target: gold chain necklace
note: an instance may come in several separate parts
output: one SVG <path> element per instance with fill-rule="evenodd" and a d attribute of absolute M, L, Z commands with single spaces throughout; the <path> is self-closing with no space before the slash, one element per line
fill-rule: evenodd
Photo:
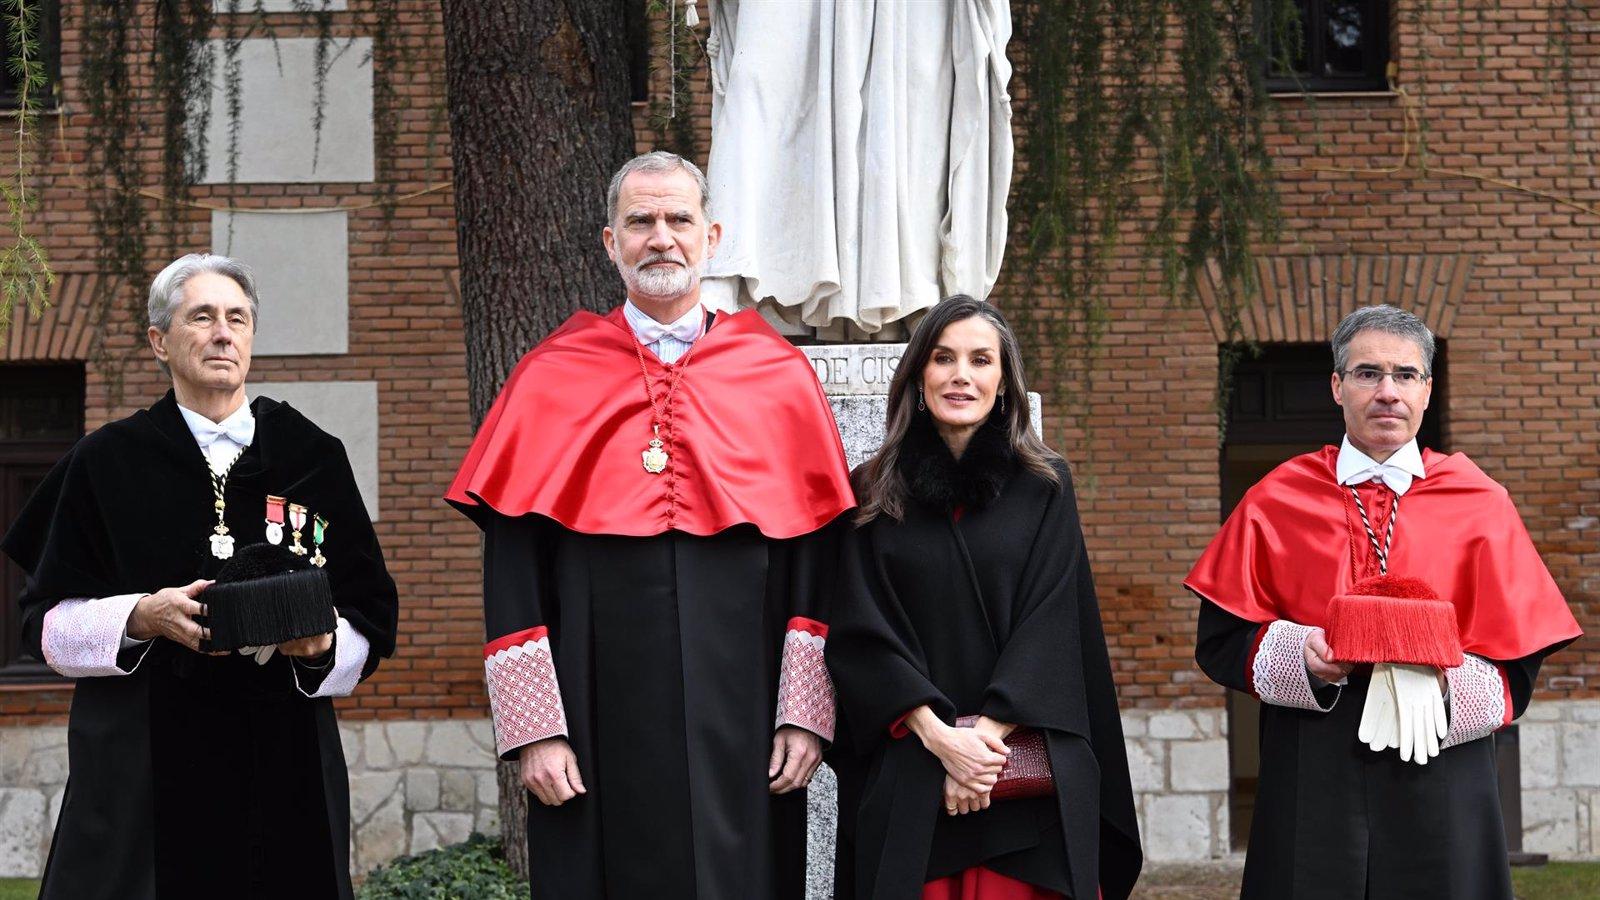
<path fill-rule="evenodd" d="M 671 460 L 659 435 L 664 414 L 663 409 L 670 404 L 673 396 L 684 375 L 684 369 L 699 342 L 695 342 L 677 363 L 663 400 L 658 403 L 654 395 L 653 388 L 644 357 L 644 348 L 635 335 L 633 343 L 640 366 L 646 396 L 651 405 L 653 414 L 653 437 L 649 442 L 647 449 L 641 453 L 642 464 L 645 471 L 651 474 L 661 474 Z"/>
<path fill-rule="evenodd" d="M 234 549 L 234 540 L 225 523 L 225 498 L 226 482 L 233 466 L 243 454 L 245 448 L 241 447 L 220 474 L 212 467 L 208 456 L 202 451 L 202 458 L 205 462 L 214 493 L 214 508 L 217 518 L 217 522 L 210 537 L 211 554 L 216 558 L 225 560 L 232 557 Z"/>

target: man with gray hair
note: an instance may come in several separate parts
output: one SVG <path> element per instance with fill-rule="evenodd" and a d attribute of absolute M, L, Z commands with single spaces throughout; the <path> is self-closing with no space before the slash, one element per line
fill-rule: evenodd
<path fill-rule="evenodd" d="M 1432 395 L 1434 338 L 1419 318 L 1398 308 L 1376 305 L 1351 312 L 1333 333 L 1332 396 L 1343 412 L 1347 432 L 1341 446 L 1299 456 L 1278 467 L 1250 489 L 1183 583 L 1201 599 L 1195 659 L 1214 681 L 1260 700 L 1260 773 L 1242 894 L 1243 898 L 1358 900 L 1511 900 L 1511 886 L 1496 784 L 1494 734 L 1526 710 L 1542 660 L 1580 635 L 1578 626 L 1530 539 L 1506 491 L 1465 456 L 1418 448 L 1416 437 Z"/>
<path fill-rule="evenodd" d="M 347 695 L 394 649 L 397 596 L 341 443 L 285 403 L 245 394 L 259 303 L 253 276 L 243 264 L 223 256 L 190 253 L 169 265 L 154 279 L 149 298 L 148 345 L 173 386 L 155 405 L 89 433 L 49 472 L 0 544 L 29 576 L 22 598 L 23 645 L 61 674 L 76 679 L 68 736 L 69 778 L 39 896 L 64 900 L 171 900 L 175 898 L 350 898 L 348 783 L 331 697 Z"/>
<path fill-rule="evenodd" d="M 835 723 L 832 690 L 823 661 L 833 522 L 853 504 L 842 448 L 827 402 L 808 362 L 754 311 L 712 316 L 700 305 L 700 276 L 720 237 L 700 169 L 678 156 L 655 151 L 626 163 L 611 181 L 602 240 L 622 279 L 623 303 L 605 317 L 581 311 L 527 354 L 513 371 L 476 437 L 446 498 L 485 530 L 485 670 L 499 754 L 520 763 L 521 779 L 531 793 L 528 826 L 532 895 L 541 898 L 733 900 L 800 896 L 804 881 L 804 792 Z"/>

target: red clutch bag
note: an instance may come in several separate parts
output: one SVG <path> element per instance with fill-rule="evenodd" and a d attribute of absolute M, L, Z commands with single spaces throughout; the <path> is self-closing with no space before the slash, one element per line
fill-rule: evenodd
<path fill-rule="evenodd" d="M 1004 742 L 1011 751 L 991 792 L 991 800 L 1021 799 L 1053 795 L 1055 790 L 1052 768 L 1043 734 L 1033 728 L 1019 727 L 1006 737 Z M 956 720 L 957 727 L 972 727 L 979 716 L 963 716 Z"/>

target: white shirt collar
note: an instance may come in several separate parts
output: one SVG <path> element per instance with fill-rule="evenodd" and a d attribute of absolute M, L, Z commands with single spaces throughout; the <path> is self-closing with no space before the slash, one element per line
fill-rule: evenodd
<path fill-rule="evenodd" d="M 214 422 L 203 415 L 180 405 L 178 407 L 181 415 L 200 448 L 209 454 L 212 446 L 224 438 L 237 450 L 249 446 L 253 440 L 256 423 L 248 399 L 240 408 L 220 422 Z"/>
<path fill-rule="evenodd" d="M 1336 477 L 1340 485 L 1356 484 L 1380 478 L 1398 495 L 1404 495 L 1409 489 L 1414 478 L 1425 478 L 1426 474 L 1420 450 L 1415 438 L 1400 448 L 1384 462 L 1380 463 L 1355 447 L 1346 434 L 1341 445 L 1336 464 Z"/>
<path fill-rule="evenodd" d="M 624 316 L 633 332 L 641 343 L 648 346 L 669 335 L 687 345 L 702 337 L 705 325 L 705 310 L 698 304 L 672 323 L 663 324 L 650 317 L 629 300 L 624 303 Z"/>

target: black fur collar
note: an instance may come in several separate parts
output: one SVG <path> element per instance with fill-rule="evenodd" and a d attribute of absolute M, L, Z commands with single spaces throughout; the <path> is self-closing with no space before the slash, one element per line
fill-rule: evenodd
<path fill-rule="evenodd" d="M 942 509 L 959 506 L 971 509 L 984 507 L 998 496 L 1016 466 L 1002 417 L 992 416 L 973 436 L 961 458 L 957 460 L 935 430 L 931 416 L 924 411 L 914 415 L 899 455 L 898 466 L 907 486 L 908 494 L 917 501 Z"/>

